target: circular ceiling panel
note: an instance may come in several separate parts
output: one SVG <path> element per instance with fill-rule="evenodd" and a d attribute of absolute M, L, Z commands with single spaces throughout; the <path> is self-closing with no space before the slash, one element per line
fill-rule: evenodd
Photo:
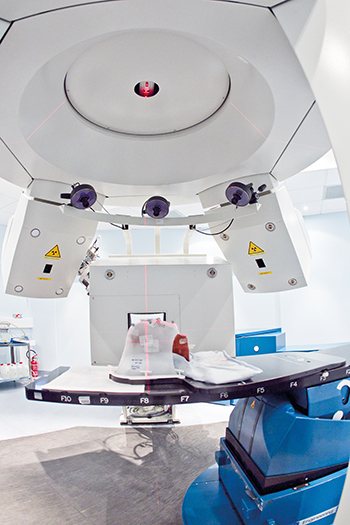
<path fill-rule="evenodd" d="M 27 145 L 54 166 L 74 174 L 76 180 L 93 181 L 116 184 L 149 185 L 179 184 L 197 181 L 194 192 L 202 189 L 201 180 L 216 173 L 224 173 L 241 164 L 259 149 L 269 135 L 275 120 L 275 103 L 269 84 L 257 69 L 247 60 L 232 50 L 204 38 L 193 40 L 187 34 L 154 30 L 133 30 L 111 33 L 102 40 L 71 47 L 45 63 L 31 79 L 22 95 L 20 109 L 20 123 Z M 159 55 L 152 69 L 141 60 L 130 61 L 129 51 L 125 54 L 114 72 L 109 71 L 102 50 L 108 55 L 110 66 L 116 53 L 114 44 L 128 43 L 146 41 L 146 34 L 156 49 L 163 49 L 171 41 L 175 49 L 166 48 L 176 56 L 180 48 L 187 51 L 178 62 L 165 52 L 162 62 Z M 62 101 L 64 81 L 69 98 Z M 147 90 L 153 90 L 153 97 L 140 96 Z M 33 113 L 40 125 L 33 131 Z"/>
<path fill-rule="evenodd" d="M 66 95 L 71 105 L 83 118 L 99 127 L 115 132 L 136 135 L 158 135 L 171 133 L 190 128 L 208 119 L 217 112 L 227 98 L 230 90 L 230 78 L 225 66 L 217 56 L 204 46 L 180 34 L 155 30 L 137 30 L 129 32 L 119 32 L 93 45 L 80 55 L 70 67 L 66 75 L 65 84 Z"/>

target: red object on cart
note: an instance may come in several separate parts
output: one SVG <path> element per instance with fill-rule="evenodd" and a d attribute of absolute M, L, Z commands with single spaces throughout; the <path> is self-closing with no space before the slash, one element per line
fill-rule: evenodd
<path fill-rule="evenodd" d="M 31 375 L 33 379 L 38 378 L 38 360 L 36 355 L 32 357 L 31 362 Z"/>

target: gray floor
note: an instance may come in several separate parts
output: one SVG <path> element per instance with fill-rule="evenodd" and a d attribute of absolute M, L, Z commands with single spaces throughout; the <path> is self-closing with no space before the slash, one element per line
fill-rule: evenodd
<path fill-rule="evenodd" d="M 182 525 L 181 514 L 181 504 L 188 486 L 204 470 L 214 463 L 214 456 L 227 423 L 232 407 L 214 404 L 198 404 L 179 407 L 177 412 L 182 424 L 174 425 L 136 427 L 120 426 L 121 407 L 70 406 L 50 403 L 26 401 L 23 386 L 13 382 L 0 384 L 0 482 L 3 505 L 1 513 L 7 525 L 135 525 Z"/>
<path fill-rule="evenodd" d="M 78 427 L 32 436 L 2 441 L 0 451 L 0 484 L 3 504 L 1 514 L 7 525 L 98 525 L 182 525 L 181 512 L 183 499 L 190 484 L 205 470 L 215 462 L 214 455 L 219 445 L 219 439 L 224 433 L 226 423 L 213 423 L 208 425 L 106 428 L 90 427 Z"/>

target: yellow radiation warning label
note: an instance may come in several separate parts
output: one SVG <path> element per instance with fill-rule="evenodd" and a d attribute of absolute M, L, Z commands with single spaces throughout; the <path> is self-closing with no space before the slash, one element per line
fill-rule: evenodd
<path fill-rule="evenodd" d="M 53 248 L 44 255 L 45 258 L 56 259 L 60 259 L 61 257 L 61 256 L 58 244 L 57 246 L 56 244 Z"/>
<path fill-rule="evenodd" d="M 250 240 L 248 251 L 248 255 L 256 255 L 265 253 L 263 249 L 258 246 L 251 241 Z"/>

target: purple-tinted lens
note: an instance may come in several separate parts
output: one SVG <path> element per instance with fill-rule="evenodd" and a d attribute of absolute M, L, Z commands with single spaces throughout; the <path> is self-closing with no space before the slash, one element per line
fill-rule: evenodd
<path fill-rule="evenodd" d="M 154 196 L 147 201 L 144 206 L 144 212 L 148 215 L 153 218 L 164 218 L 168 214 L 169 210 L 169 202 L 165 198 L 158 196 Z"/>
<path fill-rule="evenodd" d="M 252 195 L 252 189 L 250 185 L 246 185 L 242 183 L 238 182 L 234 182 L 229 185 L 226 190 L 226 198 L 233 204 L 237 206 L 244 206 L 248 205 L 251 199 Z"/>
<path fill-rule="evenodd" d="M 76 186 L 73 190 L 71 194 L 71 205 L 79 209 L 85 209 L 93 205 L 97 199 L 97 195 L 94 189 L 91 185 L 85 184 L 81 184 L 83 185 Z"/>

